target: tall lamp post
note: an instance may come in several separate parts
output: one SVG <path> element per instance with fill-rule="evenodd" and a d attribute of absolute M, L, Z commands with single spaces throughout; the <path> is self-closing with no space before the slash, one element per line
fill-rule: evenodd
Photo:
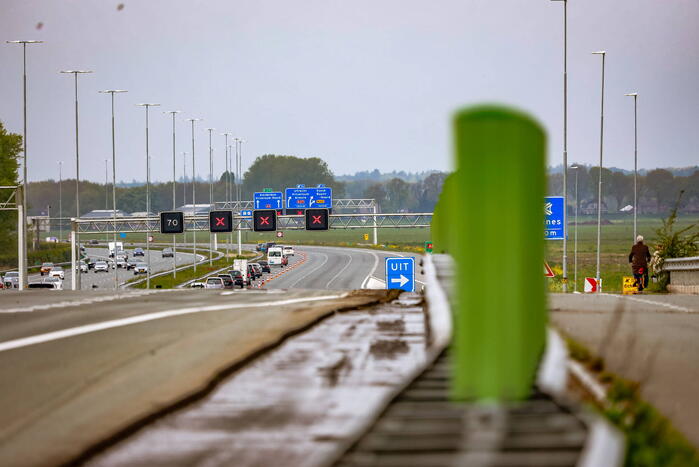
<path fill-rule="evenodd" d="M 209 133 L 209 164 L 210 168 L 209 179 L 209 200 L 210 210 L 214 209 L 213 192 L 213 158 L 212 137 L 212 133 L 216 128 L 208 128 L 206 129 Z M 209 248 L 210 252 L 209 257 L 209 264 L 212 265 L 213 259 L 213 238 L 214 234 L 210 232 L 210 237 Z"/>
<path fill-rule="evenodd" d="M 136 106 L 141 106 L 145 108 L 145 135 L 146 175 L 146 216 L 150 217 L 151 210 L 150 189 L 150 167 L 149 144 L 149 108 L 155 106 L 161 106 L 157 103 L 140 103 Z M 150 238 L 151 234 L 150 223 L 147 219 L 146 224 L 147 229 L 146 238 L 147 261 L 146 282 L 146 287 L 150 289 L 150 270 L 151 266 L 150 249 Z"/>
<path fill-rule="evenodd" d="M 172 189 L 172 211 L 176 210 L 176 115 L 181 112 L 176 110 L 174 111 L 163 112 L 171 115 L 172 119 L 172 166 L 173 170 Z M 176 248 L 176 236 L 173 234 L 173 278 L 176 278 L 177 261 L 176 259 L 177 255 Z"/>
<path fill-rule="evenodd" d="M 58 161 L 59 173 L 59 212 L 58 216 L 59 220 L 58 225 L 59 223 L 59 242 L 62 242 L 62 161 Z"/>
<path fill-rule="evenodd" d="M 578 178 L 579 166 L 574 165 L 569 168 L 575 171 L 575 209 L 574 232 L 574 292 L 577 292 L 577 247 L 578 233 L 577 229 L 578 223 Z"/>
<path fill-rule="evenodd" d="M 637 101 L 638 93 L 634 92 L 625 94 L 625 96 L 633 97 L 634 101 L 634 185 L 633 228 L 633 240 L 632 244 L 636 242 L 637 234 L 637 175 L 638 171 L 637 166 Z"/>
<path fill-rule="evenodd" d="M 196 233 L 196 192 L 195 188 L 196 182 L 195 159 L 195 122 L 203 120 L 199 119 L 191 118 L 187 120 L 191 122 L 192 150 L 192 197 L 193 211 L 194 221 L 193 244 L 193 268 L 196 273 L 197 259 L 197 253 L 196 248 L 197 244 Z"/>
<path fill-rule="evenodd" d="M 592 54 L 601 55 L 602 60 L 601 89 L 601 101 L 600 124 L 600 152 L 599 169 L 598 192 L 598 212 L 597 235 L 596 273 L 597 292 L 601 292 L 600 263 L 601 233 L 601 216 L 602 194 L 602 178 L 603 156 L 604 115 L 604 88 L 605 66 L 606 51 L 597 51 Z"/>
<path fill-rule="evenodd" d="M 567 219 L 567 171 L 568 167 L 567 158 L 567 0 L 550 0 L 553 1 L 563 2 L 564 24 L 564 45 L 563 76 L 563 91 L 564 95 L 563 104 L 563 185 L 564 207 L 564 219 Z M 562 260 L 563 264 L 563 278 L 562 289 L 564 293 L 568 291 L 567 260 L 567 233 L 563 239 L 563 256 Z"/>
<path fill-rule="evenodd" d="M 75 111 L 75 137 L 76 171 L 76 218 L 80 218 L 80 199 L 79 184 L 80 180 L 79 163 L 79 117 L 78 92 L 78 75 L 93 73 L 89 70 L 63 70 L 58 73 L 67 74 L 73 74 L 74 78 L 74 89 Z M 81 290 L 81 274 L 80 270 L 76 271 L 74 267 L 72 274 L 73 283 L 77 283 L 77 289 Z M 80 246 L 78 233 L 76 230 L 76 243 L 78 250 L 77 258 L 80 259 Z"/>
<path fill-rule="evenodd" d="M 235 137 L 234 140 L 236 144 L 236 201 L 239 212 L 241 208 L 242 184 L 242 143 L 245 142 L 243 139 Z M 238 255 L 242 255 L 241 223 L 238 226 Z"/>
<path fill-rule="evenodd" d="M 21 44 L 23 49 L 23 150 L 23 169 L 21 203 L 18 203 L 21 210 L 18 214 L 18 254 L 19 290 L 22 291 L 26 287 L 27 281 L 27 211 L 28 207 L 27 162 L 27 71 L 26 48 L 27 44 L 38 44 L 44 42 L 37 40 L 14 40 L 5 42 L 9 44 Z"/>
<path fill-rule="evenodd" d="M 101 93 L 110 94 L 111 98 L 111 122 L 112 144 L 112 173 L 113 177 L 112 182 L 113 220 L 113 231 L 114 253 L 114 287 L 118 292 L 118 274 L 116 266 L 116 253 L 117 231 L 116 197 L 116 169 L 115 130 L 114 101 L 114 95 L 117 93 L 123 93 L 128 92 L 125 90 L 105 90 L 97 92 Z"/>
<path fill-rule="evenodd" d="M 229 151 L 228 138 L 232 133 L 226 132 L 219 134 L 225 137 L 225 145 L 224 143 L 225 151 L 225 178 L 224 182 L 225 194 L 225 202 L 224 206 L 228 207 L 228 204 L 230 200 L 229 182 L 230 178 L 229 167 Z M 230 258 L 230 242 L 228 242 L 226 246 L 227 254 Z"/>

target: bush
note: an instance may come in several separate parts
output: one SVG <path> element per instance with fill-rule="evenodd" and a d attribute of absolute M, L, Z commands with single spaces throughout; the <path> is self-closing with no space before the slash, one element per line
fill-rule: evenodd
<path fill-rule="evenodd" d="M 30 267 L 46 262 L 51 262 L 58 263 L 70 261 L 71 257 L 71 252 L 70 245 L 50 243 L 40 243 L 38 250 L 29 250 L 27 253 L 27 262 Z M 18 261 L 18 256 L 16 251 L 0 254 L 0 267 L 9 268 L 17 267 Z"/>

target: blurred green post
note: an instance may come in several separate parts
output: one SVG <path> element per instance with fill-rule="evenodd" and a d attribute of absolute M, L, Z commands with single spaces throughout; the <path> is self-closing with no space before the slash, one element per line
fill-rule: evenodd
<path fill-rule="evenodd" d="M 545 194 L 545 134 L 541 126 L 529 116 L 505 107 L 493 106 L 479 106 L 459 111 L 454 120 L 456 171 L 445 201 L 441 198 L 438 225 L 439 241 L 445 242 L 449 252 L 455 259 L 457 269 L 453 361 L 452 397 L 457 400 L 481 400 L 508 401 L 524 399 L 529 396 L 544 346 L 546 317 L 544 279 L 541 269 L 544 256 L 544 222 L 543 201 Z"/>

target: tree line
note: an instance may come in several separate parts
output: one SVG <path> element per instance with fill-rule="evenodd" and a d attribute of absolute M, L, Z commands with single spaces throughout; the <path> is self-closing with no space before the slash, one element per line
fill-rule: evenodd
<path fill-rule="evenodd" d="M 676 176 L 670 170 L 658 168 L 637 177 L 638 193 L 638 214 L 665 214 L 673 208 L 681 191 L 685 191 L 679 207 L 679 212 L 690 213 L 699 212 L 699 170 L 695 170 L 692 174 L 684 176 Z M 578 185 L 578 208 L 581 213 L 588 214 L 596 213 L 599 181 L 599 167 L 590 167 L 574 163 L 579 169 L 568 169 L 568 205 L 575 206 L 575 179 L 577 171 Z M 634 177 L 632 173 L 627 174 L 602 168 L 602 191 L 603 195 L 602 210 L 610 213 L 617 212 L 629 205 L 633 206 L 634 196 Z M 548 176 L 548 191 L 550 195 L 560 195 L 563 190 L 563 173 L 555 173 Z"/>

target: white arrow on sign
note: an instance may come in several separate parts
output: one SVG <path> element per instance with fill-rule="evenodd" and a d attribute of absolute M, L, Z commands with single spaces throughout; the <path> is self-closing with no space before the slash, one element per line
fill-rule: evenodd
<path fill-rule="evenodd" d="M 401 274 L 399 278 L 393 278 L 391 279 L 391 283 L 399 283 L 399 286 L 402 287 L 408 282 L 409 282 L 409 279 L 405 277 L 405 276 Z"/>

